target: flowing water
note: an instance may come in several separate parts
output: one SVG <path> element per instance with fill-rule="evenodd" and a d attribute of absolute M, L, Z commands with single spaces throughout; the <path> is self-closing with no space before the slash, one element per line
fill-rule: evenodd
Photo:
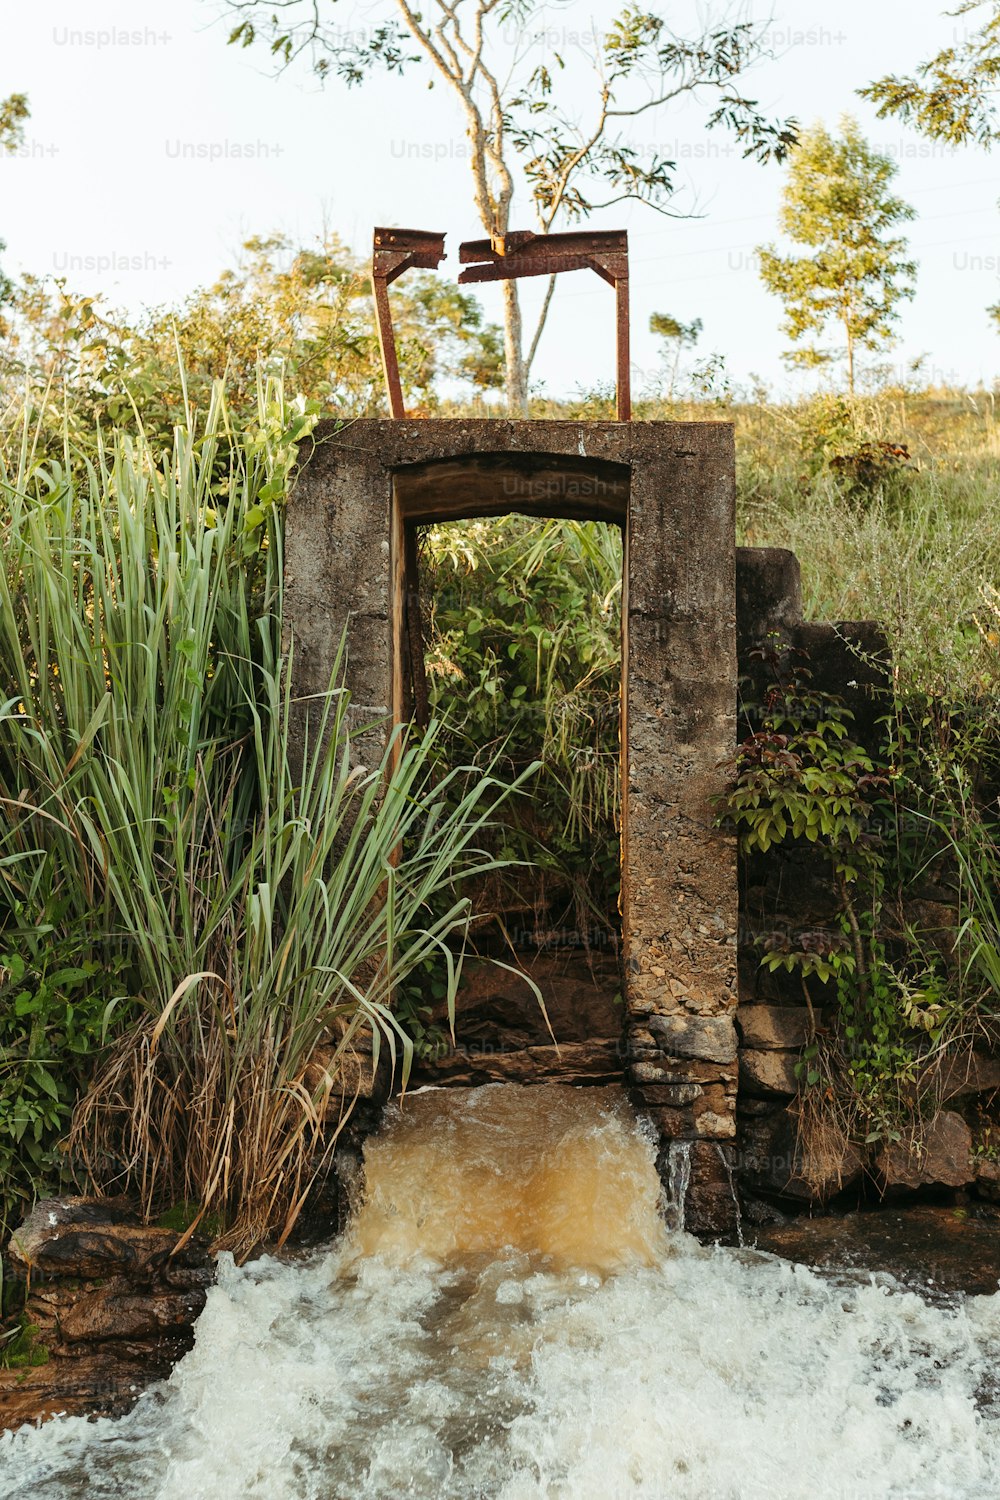
<path fill-rule="evenodd" d="M 258 1500 L 695 1500 L 983 1500 L 1000 1492 L 1000 1295 L 935 1306 L 884 1278 L 832 1278 L 746 1251 L 706 1250 L 660 1217 L 653 1147 L 612 1091 L 498 1087 L 417 1094 L 368 1147 L 365 1200 L 348 1235 L 308 1261 L 265 1258 L 239 1269 L 224 1257 L 191 1351 L 168 1381 L 119 1421 L 58 1420 L 0 1442 L 0 1496 L 50 1500 Z M 676 1153 L 675 1180 L 684 1181 L 684 1153 Z"/>

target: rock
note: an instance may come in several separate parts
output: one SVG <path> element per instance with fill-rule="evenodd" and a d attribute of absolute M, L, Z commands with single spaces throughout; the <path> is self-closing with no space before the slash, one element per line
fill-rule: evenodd
<path fill-rule="evenodd" d="M 970 1296 L 996 1294 L 1000 1280 L 1000 1240 L 995 1219 L 987 1220 L 964 1211 L 938 1205 L 921 1204 L 903 1208 L 893 1207 L 812 1218 L 803 1215 L 788 1223 L 762 1226 L 747 1238 L 761 1249 L 797 1262 L 850 1274 L 865 1283 L 874 1272 L 887 1273 L 928 1299 L 953 1298 L 956 1291 Z"/>
<path fill-rule="evenodd" d="M 337 1057 L 333 1044 L 321 1044 L 314 1049 L 303 1077 L 304 1086 L 316 1097 L 322 1092 L 327 1095 L 324 1113 L 324 1119 L 339 1121 L 345 1110 L 353 1108 L 358 1101 L 385 1102 L 391 1087 L 391 1064 L 387 1048 L 381 1048 L 378 1067 L 374 1066 L 372 1052 L 363 1046 L 353 1050 L 346 1049 Z"/>
<path fill-rule="evenodd" d="M 671 1106 L 682 1106 L 692 1103 L 703 1095 L 704 1089 L 700 1083 L 678 1083 L 660 1082 L 659 1080 L 670 1075 L 664 1075 L 662 1070 L 656 1069 L 647 1070 L 653 1075 L 652 1080 L 642 1076 L 638 1067 L 632 1067 L 632 1076 L 635 1081 L 643 1083 L 649 1082 L 655 1086 L 643 1089 L 643 1097 L 650 1102 Z"/>
<path fill-rule="evenodd" d="M 735 1062 L 737 1054 L 737 1039 L 734 1024 L 730 1017 L 698 1017 L 687 1015 L 654 1015 L 647 1016 L 646 1029 L 656 1037 L 664 1051 L 675 1056 L 724 1063 Z"/>
<path fill-rule="evenodd" d="M 739 1098 L 739 1112 L 742 1117 L 750 1118 L 761 1116 L 770 1116 L 775 1113 L 776 1101 L 772 1098 L 757 1098 L 744 1095 Z"/>
<path fill-rule="evenodd" d="M 743 1047 L 767 1050 L 800 1049 L 811 1040 L 811 1020 L 809 1010 L 803 1006 L 778 1006 L 756 1004 L 739 1006 L 735 1018 Z M 822 1019 L 817 1012 L 817 1024 Z"/>
<path fill-rule="evenodd" d="M 940 1078 L 935 1090 L 941 1099 L 945 1101 L 984 1092 L 991 1092 L 1000 1087 L 1000 1055 L 971 1049 L 959 1054 L 947 1053 L 942 1063 L 936 1065 Z"/>
<path fill-rule="evenodd" d="M 959 920 L 956 898 L 946 902 L 922 899 L 918 900 L 911 899 L 905 903 L 905 914 L 908 924 L 947 956 L 953 953 Z"/>
<path fill-rule="evenodd" d="M 794 1095 L 798 1092 L 799 1080 L 795 1072 L 800 1053 L 761 1050 L 741 1049 L 739 1057 L 740 1089 L 752 1094 L 785 1097 Z"/>
<path fill-rule="evenodd" d="M 1000 1202 L 1000 1161 L 981 1157 L 975 1160 L 975 1187 L 977 1195 L 993 1203 Z"/>
<path fill-rule="evenodd" d="M 144 1347 L 137 1353 L 108 1344 L 68 1358 L 54 1357 L 42 1365 L 21 1369 L 0 1369 L 0 1432 L 63 1415 L 89 1418 L 122 1416 L 132 1408 L 141 1392 L 169 1375 L 173 1366 L 191 1344 L 187 1344 L 160 1342 L 154 1354 Z"/>
<path fill-rule="evenodd" d="M 174 1230 L 142 1224 L 135 1206 L 127 1201 L 65 1198 L 40 1201 L 12 1237 L 5 1257 L 12 1277 L 28 1284 L 25 1317 L 35 1331 L 27 1365 L 0 1372 L 0 1431 L 62 1412 L 87 1416 L 118 1415 L 128 1410 L 147 1386 L 163 1378 L 193 1343 L 193 1325 L 203 1307 L 215 1269 L 196 1239 L 177 1252 L 180 1235 Z"/>
<path fill-rule="evenodd" d="M 673 1087 L 669 1085 L 655 1085 L 637 1093 L 637 1106 L 649 1117 L 664 1141 L 689 1140 L 693 1137 L 705 1137 L 711 1140 L 732 1140 L 736 1135 L 735 1102 L 735 1089 L 721 1084 L 700 1085 L 698 1095 L 688 1103 L 672 1098 Z"/>
<path fill-rule="evenodd" d="M 179 1237 L 175 1231 L 142 1225 L 136 1211 L 119 1200 L 94 1200 L 73 1197 L 40 1201 L 19 1228 L 12 1233 L 7 1252 L 15 1271 L 71 1276 L 90 1279 L 126 1272 L 133 1277 L 149 1278 L 162 1272 Z"/>
<path fill-rule="evenodd" d="M 708 1141 L 693 1141 L 686 1144 L 689 1173 L 687 1192 L 685 1196 L 684 1228 L 700 1237 L 731 1242 L 737 1238 L 740 1221 L 740 1214 L 733 1171 L 732 1146 Z"/>
<path fill-rule="evenodd" d="M 551 1045 L 502 1050 L 461 1044 L 430 1065 L 426 1064 L 414 1070 L 410 1086 L 418 1086 L 429 1082 L 468 1087 L 495 1082 L 531 1084 L 551 1082 L 589 1084 L 621 1083 L 624 1065 L 618 1043 L 606 1039 L 587 1042 L 568 1043 L 557 1048 Z"/>
<path fill-rule="evenodd" d="M 524 970 L 543 992 L 551 1034 L 534 995 L 524 978 L 482 958 L 464 964 L 456 1008 L 456 1045 L 437 1058 L 416 1060 L 410 1086 L 445 1083 L 466 1086 L 499 1081 L 535 1083 L 548 1081 L 591 1084 L 620 1082 L 627 1062 L 622 1045 L 622 1013 L 614 998 L 622 987 L 618 959 L 605 952 L 554 948 L 534 954 Z M 436 1005 L 431 1020 L 447 1035 L 448 1025 L 445 1005 Z M 655 1052 L 656 1042 L 650 1035 L 648 1044 Z"/>
<path fill-rule="evenodd" d="M 114 1339 L 145 1340 L 189 1328 L 203 1309 L 206 1292 L 201 1288 L 183 1292 L 148 1291 L 144 1294 L 131 1290 L 129 1282 L 113 1282 L 83 1294 L 59 1312 L 58 1327 L 62 1338 L 72 1343 Z"/>
<path fill-rule="evenodd" d="M 876 1166 L 885 1189 L 903 1188 L 912 1189 L 928 1186 L 963 1187 L 975 1178 L 975 1169 L 971 1160 L 972 1137 L 969 1127 L 963 1118 L 953 1111 L 940 1111 L 925 1131 L 919 1146 L 911 1147 L 909 1143 L 890 1143 L 877 1156 Z"/>

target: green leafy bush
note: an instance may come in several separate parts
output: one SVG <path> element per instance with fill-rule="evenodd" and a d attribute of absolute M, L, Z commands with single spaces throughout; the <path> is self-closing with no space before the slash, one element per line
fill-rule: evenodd
<path fill-rule="evenodd" d="M 106 1039 L 106 1028 L 114 1003 L 115 972 L 92 957 L 79 958 L 79 944 L 59 943 L 50 931 L 8 931 L 2 935 L 9 951 L 0 954 L 0 1233 L 23 1213 L 37 1194 L 58 1189 L 67 1177 L 66 1161 L 58 1146 L 65 1136 L 76 1100 L 86 1085 Z M 94 951 L 88 941 L 82 951 Z"/>
<path fill-rule="evenodd" d="M 849 1117 L 851 1130 L 870 1141 L 899 1135 L 903 1117 L 919 1108 L 919 1091 L 913 1087 L 932 1050 L 942 1042 L 955 1007 L 939 968 L 914 939 L 897 963 L 888 956 L 883 916 L 891 874 L 889 854 L 898 854 L 901 842 L 892 829 L 908 812 L 889 775 L 850 734 L 852 716 L 837 696 L 813 689 L 808 666 L 777 646 L 761 653 L 772 677 L 760 702 L 748 697 L 744 710 L 754 725 L 731 763 L 731 780 L 719 808 L 719 821 L 736 832 L 743 855 L 765 855 L 797 843 L 812 847 L 823 861 L 838 899 L 837 932 L 800 932 L 797 946 L 787 933 L 771 934 L 762 939 L 762 966 L 798 975 L 812 1025 L 798 1072 L 804 1083 Z M 820 999 L 832 1008 L 836 1023 L 826 1036 L 817 1029 L 815 1006 Z"/>
<path fill-rule="evenodd" d="M 618 528 L 600 524 L 512 517 L 434 527 L 424 536 L 421 591 L 428 621 L 427 673 L 431 710 L 444 721 L 438 748 L 444 765 L 488 763 L 495 755 L 514 777 L 536 760 L 540 769 L 524 792 L 506 805 L 498 853 L 532 867 L 531 886 L 542 925 L 570 928 L 585 938 L 589 930 L 616 931 L 619 878 L 619 745 L 622 548 Z M 526 878 L 520 873 L 508 892 L 514 907 L 524 903 Z"/>

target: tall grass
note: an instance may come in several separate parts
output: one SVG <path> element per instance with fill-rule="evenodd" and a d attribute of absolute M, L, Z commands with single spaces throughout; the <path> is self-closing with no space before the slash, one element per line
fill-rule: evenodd
<path fill-rule="evenodd" d="M 225 1222 L 224 1242 L 243 1253 L 263 1237 L 287 1235 L 353 1101 L 339 1074 L 361 1038 L 373 1069 L 384 1047 L 406 1075 L 411 1045 L 391 1010 L 395 987 L 430 956 L 444 955 L 452 1003 L 469 909 L 457 882 L 496 867 L 476 841 L 506 789 L 486 770 L 454 789 L 432 772 L 434 732 L 406 742 L 371 771 L 352 770 L 347 698 L 336 670 L 326 693 L 310 703 L 303 764 L 290 764 L 291 664 L 281 636 L 282 499 L 303 423 L 282 406 L 280 389 L 262 387 L 259 425 L 235 434 L 218 393 L 201 428 L 177 431 L 171 452 L 155 453 L 140 434 L 100 440 L 91 456 L 67 449 L 62 464 L 35 462 L 30 415 L 8 432 L 0 474 L 4 559 L 0 577 L 0 669 L 9 688 L 0 711 L 0 839 L 6 924 L 75 932 L 124 976 L 108 1008 L 110 1050 L 76 1117 L 71 1144 L 98 1187 L 137 1190 L 147 1211 L 183 1199 Z M 310 1063 L 321 1039 L 333 1060 L 317 1072 Z"/>

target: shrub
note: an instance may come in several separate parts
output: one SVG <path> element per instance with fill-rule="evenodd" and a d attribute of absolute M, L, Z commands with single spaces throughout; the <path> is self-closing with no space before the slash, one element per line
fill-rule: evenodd
<path fill-rule="evenodd" d="M 178 431 L 166 454 L 120 432 L 90 455 L 67 451 L 64 463 L 36 464 L 27 420 L 2 472 L 4 564 L 0 574 L 0 663 L 11 692 L 0 712 L 0 858 L 5 876 L 6 926 L 37 927 L 56 912 L 53 937 L 81 942 L 80 986 L 116 1027 L 93 1087 L 77 1107 L 71 1147 L 99 1188 L 137 1190 L 148 1213 L 182 1199 L 224 1219 L 224 1242 L 241 1252 L 273 1233 L 287 1234 L 332 1143 L 323 1119 L 343 1062 L 363 1028 L 402 1060 L 404 1082 L 411 1044 L 391 1010 L 395 988 L 431 955 L 443 955 L 452 1004 L 469 908 L 455 883 L 497 867 L 475 844 L 488 815 L 506 791 L 486 769 L 465 780 L 458 796 L 432 772 L 434 733 L 393 744 L 379 767 L 352 767 L 347 697 L 335 673 L 327 692 L 306 707 L 293 704 L 281 619 L 282 498 L 309 415 L 263 389 L 259 421 L 235 434 L 220 397 L 196 431 Z M 312 1084 L 305 1077 L 319 1037 L 332 1037 L 334 1063 Z M 289 725 L 300 711 L 307 725 L 302 765 L 289 760 Z M 92 964 L 108 964 L 113 983 L 86 990 Z M 49 1076 L 32 1061 L 32 1074 L 45 1094 Z M 72 1075 L 65 1073 L 63 1104 L 71 1103 Z"/>

